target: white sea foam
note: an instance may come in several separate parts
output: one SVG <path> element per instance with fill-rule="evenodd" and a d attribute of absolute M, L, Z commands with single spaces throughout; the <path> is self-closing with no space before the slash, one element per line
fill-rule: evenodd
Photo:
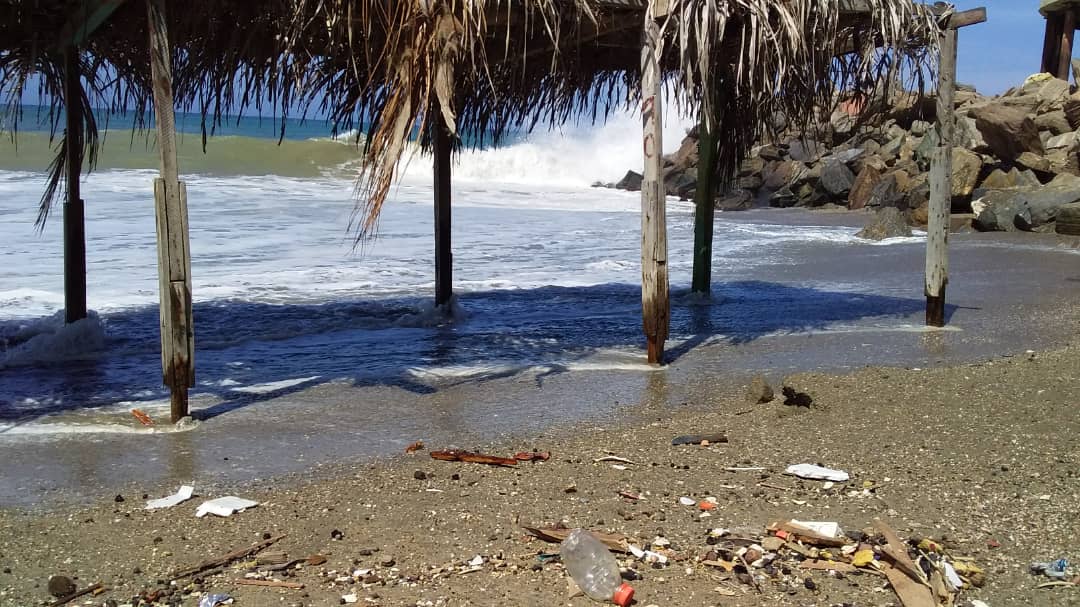
<path fill-rule="evenodd" d="M 52 362 L 83 359 L 96 356 L 105 347 L 105 329 L 96 311 L 89 311 L 87 318 L 69 324 L 65 323 L 64 311 L 59 311 L 48 317 L 41 319 L 0 321 L 0 369 Z"/>

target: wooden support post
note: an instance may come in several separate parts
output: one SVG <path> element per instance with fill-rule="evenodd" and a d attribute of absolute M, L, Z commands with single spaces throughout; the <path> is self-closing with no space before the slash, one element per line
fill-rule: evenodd
<path fill-rule="evenodd" d="M 649 364 L 663 363 L 664 343 L 668 335 L 670 307 L 668 287 L 666 214 L 666 199 L 662 173 L 662 128 L 660 74 L 659 61 L 662 51 L 662 40 L 656 19 L 667 13 L 665 0 L 648 0 L 646 10 L 641 58 L 642 72 L 642 105 L 644 166 L 641 190 L 642 257 L 642 287 L 643 327 L 647 342 Z"/>
<path fill-rule="evenodd" d="M 695 195 L 695 217 L 694 250 L 692 281 L 692 292 L 706 294 L 711 292 L 711 269 L 716 185 L 717 137 L 703 111 L 699 126 L 697 180 Z"/>
<path fill-rule="evenodd" d="M 80 101 L 83 94 L 79 68 L 79 50 L 71 45 L 65 52 L 64 83 L 64 93 L 66 120 L 65 140 L 66 190 L 63 219 L 64 257 L 65 321 L 69 324 L 87 317 L 86 275 L 85 207 L 80 195 L 80 185 L 84 148 L 83 124 Z"/>
<path fill-rule="evenodd" d="M 188 415 L 188 388 L 194 385 L 194 360 L 190 258 L 186 187 L 179 179 L 176 145 L 171 74 L 171 49 L 168 41 L 163 0 L 147 0 L 154 102 L 160 157 L 160 178 L 154 180 L 160 295 L 160 321 L 162 352 L 163 380 L 171 389 L 171 419 L 173 423 Z"/>
<path fill-rule="evenodd" d="M 957 51 L 957 29 L 947 28 L 942 33 L 940 52 L 939 88 L 937 102 L 937 127 L 939 135 L 939 144 L 933 152 L 930 177 L 930 192 L 925 279 L 926 311 L 926 325 L 940 327 L 945 325 L 945 292 L 948 281 L 948 266 L 947 245 L 950 220 L 952 193 L 952 154 L 955 120 L 954 103 Z"/>
<path fill-rule="evenodd" d="M 1045 22 L 1044 44 L 1040 72 L 1047 73 L 1053 73 L 1056 71 L 1059 61 L 1062 19 L 1059 13 L 1052 13 L 1047 15 Z"/>
<path fill-rule="evenodd" d="M 433 105 L 431 116 L 431 130 L 434 158 L 434 185 L 435 275 L 436 289 L 435 300 L 436 306 L 444 306 L 450 302 L 452 295 L 451 207 L 451 143 L 449 130 L 437 101 Z"/>
<path fill-rule="evenodd" d="M 1074 9 L 1070 8 L 1063 13 L 1063 30 L 1060 37 L 1060 45 L 1058 55 L 1058 60 L 1054 74 L 1057 78 L 1068 81 L 1073 51 L 1073 45 L 1076 28 L 1076 15 Z"/>

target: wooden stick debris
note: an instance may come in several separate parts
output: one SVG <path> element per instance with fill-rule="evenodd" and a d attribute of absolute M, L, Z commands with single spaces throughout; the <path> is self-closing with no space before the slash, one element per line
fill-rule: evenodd
<path fill-rule="evenodd" d="M 542 528 L 526 527 L 523 529 L 531 535 L 542 540 L 555 543 L 560 543 L 566 539 L 572 530 L 570 529 L 561 529 L 552 527 Z M 598 540 L 611 550 L 623 553 L 629 552 L 629 543 L 626 536 L 617 534 L 606 534 L 590 530 L 590 532 Z"/>
<path fill-rule="evenodd" d="M 516 466 L 518 462 L 513 458 L 508 458 L 493 456 L 461 450 L 446 450 L 442 451 L 434 451 L 430 452 L 430 456 L 434 459 L 445 461 L 457 461 L 469 463 L 475 463 L 499 466 Z"/>
<path fill-rule="evenodd" d="M 305 586 L 301 583 L 284 581 L 241 578 L 233 582 L 239 585 L 243 585 L 269 587 L 293 589 L 303 589 Z"/>
<path fill-rule="evenodd" d="M 50 604 L 53 607 L 64 605 L 78 598 L 88 594 L 106 590 L 101 583 L 96 583 L 88 587 L 56 600 Z"/>
<path fill-rule="evenodd" d="M 281 535 L 260 542 L 250 547 L 236 550 L 216 558 L 206 560 L 194 566 L 179 570 L 173 573 L 170 578 L 174 580 L 194 575 L 215 567 L 219 567 L 256 553 L 283 539 L 287 535 Z"/>
<path fill-rule="evenodd" d="M 627 464 L 636 465 L 636 462 L 632 461 L 628 459 L 616 456 L 605 456 L 598 458 L 594 459 L 594 463 L 609 462 L 615 462 Z"/>

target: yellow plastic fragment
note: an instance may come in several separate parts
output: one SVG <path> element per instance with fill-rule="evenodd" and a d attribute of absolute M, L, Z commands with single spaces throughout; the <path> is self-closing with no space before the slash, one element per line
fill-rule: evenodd
<path fill-rule="evenodd" d="M 864 549 L 856 552 L 853 556 L 852 565 L 856 567 L 865 567 L 874 561 L 874 552 L 870 549 Z"/>

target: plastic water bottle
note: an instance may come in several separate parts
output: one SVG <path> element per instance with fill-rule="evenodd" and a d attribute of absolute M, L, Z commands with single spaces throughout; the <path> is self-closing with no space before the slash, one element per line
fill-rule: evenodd
<path fill-rule="evenodd" d="M 618 564 L 611 552 L 591 533 L 582 529 L 573 529 L 561 545 L 560 556 L 569 574 L 581 590 L 590 598 L 600 601 L 610 601 L 622 607 L 630 604 L 635 590 L 622 581 Z"/>

